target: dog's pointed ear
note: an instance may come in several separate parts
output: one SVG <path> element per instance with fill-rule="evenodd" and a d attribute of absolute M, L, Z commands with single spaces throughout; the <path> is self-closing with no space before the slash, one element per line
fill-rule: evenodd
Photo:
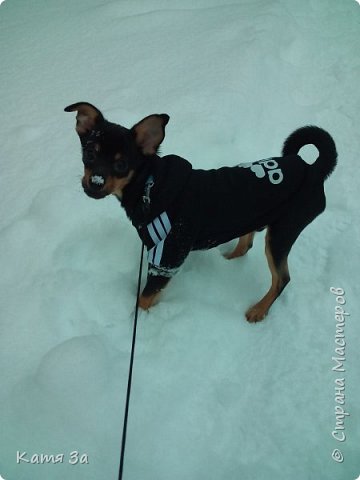
<path fill-rule="evenodd" d="M 146 117 L 135 125 L 130 129 L 135 133 L 136 142 L 139 147 L 144 155 L 150 155 L 155 154 L 159 147 L 165 136 L 165 127 L 168 122 L 170 117 L 166 114 L 154 114 Z"/>
<path fill-rule="evenodd" d="M 85 102 L 78 102 L 68 106 L 64 109 L 66 112 L 70 112 L 77 111 L 76 120 L 77 118 L 76 129 L 77 132 L 80 136 L 95 128 L 94 127 L 98 124 L 105 120 L 102 114 L 96 107 L 89 103 Z"/>

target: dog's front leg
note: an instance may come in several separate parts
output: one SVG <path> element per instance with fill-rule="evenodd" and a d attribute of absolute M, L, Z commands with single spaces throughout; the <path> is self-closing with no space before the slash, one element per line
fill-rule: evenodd
<path fill-rule="evenodd" d="M 147 282 L 140 296 L 139 300 L 139 304 L 140 308 L 147 311 L 150 307 L 156 303 L 161 292 L 165 287 L 171 278 L 160 275 L 154 275 L 148 274 Z"/>

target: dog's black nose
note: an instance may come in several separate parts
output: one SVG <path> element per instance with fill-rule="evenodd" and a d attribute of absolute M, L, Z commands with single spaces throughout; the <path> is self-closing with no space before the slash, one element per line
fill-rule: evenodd
<path fill-rule="evenodd" d="M 94 190 L 101 190 L 104 186 L 106 182 L 106 181 L 103 175 L 99 174 L 94 174 L 90 176 L 89 183 L 90 188 Z"/>

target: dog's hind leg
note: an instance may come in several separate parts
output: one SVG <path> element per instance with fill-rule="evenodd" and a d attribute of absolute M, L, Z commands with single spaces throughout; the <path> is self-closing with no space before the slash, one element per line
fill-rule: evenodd
<path fill-rule="evenodd" d="M 263 298 L 246 312 L 246 317 L 249 322 L 256 322 L 262 320 L 266 315 L 271 305 L 281 293 L 290 280 L 288 265 L 287 260 L 288 254 L 292 245 L 282 246 L 278 244 L 274 244 L 274 240 L 272 236 L 272 231 L 271 227 L 268 227 L 265 240 L 265 251 L 267 260 L 272 277 L 270 289 Z"/>
<path fill-rule="evenodd" d="M 256 232 L 251 232 L 249 233 L 244 235 L 240 237 L 238 243 L 233 251 L 229 253 L 224 255 L 226 259 L 233 259 L 242 256 L 244 256 L 253 245 L 253 241 L 255 233 Z"/>
<path fill-rule="evenodd" d="M 256 322 L 262 320 L 268 312 L 270 307 L 283 290 L 290 280 L 288 265 L 287 261 L 290 250 L 303 229 L 317 217 L 325 209 L 325 198 L 322 187 L 310 193 L 306 192 L 303 198 L 299 197 L 288 210 L 287 214 L 274 224 L 270 225 L 267 230 L 265 241 L 265 251 L 272 278 L 271 286 L 269 290 L 263 298 L 246 312 L 246 317 L 249 322 Z"/>

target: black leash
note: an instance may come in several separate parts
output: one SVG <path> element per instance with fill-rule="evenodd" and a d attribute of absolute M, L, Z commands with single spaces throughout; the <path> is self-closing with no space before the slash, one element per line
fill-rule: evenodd
<path fill-rule="evenodd" d="M 120 462 L 119 473 L 118 480 L 122 480 L 124 461 L 124 457 L 126 440 L 127 426 L 129 405 L 130 395 L 131 392 L 132 376 L 134 357 L 136 337 L 139 302 L 141 281 L 143 261 L 144 249 L 144 243 L 142 243 L 141 255 L 139 271 L 138 280 L 136 301 L 134 321 L 132 342 L 128 380 L 126 399 L 124 419 L 123 428 L 121 449 Z"/>

